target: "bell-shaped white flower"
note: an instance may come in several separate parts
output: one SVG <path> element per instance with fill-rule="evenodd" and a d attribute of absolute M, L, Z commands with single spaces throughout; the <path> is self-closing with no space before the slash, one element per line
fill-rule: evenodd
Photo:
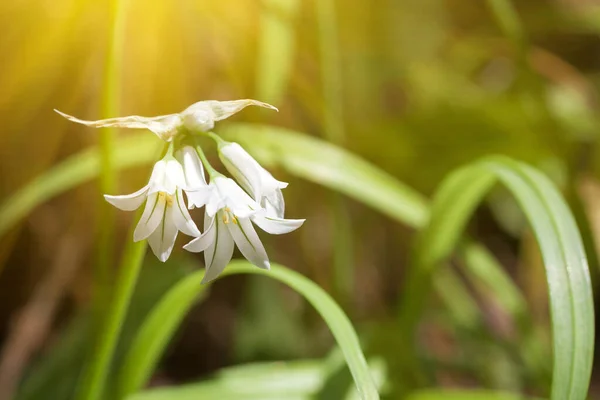
<path fill-rule="evenodd" d="M 265 210 L 231 179 L 221 176 L 217 176 L 211 182 L 209 186 L 205 210 L 204 233 L 183 247 L 192 252 L 204 252 L 206 271 L 203 282 L 207 282 L 216 278 L 231 260 L 235 243 L 247 260 L 259 268 L 269 269 L 270 263 L 264 247 L 252 224 L 256 216 L 265 214 Z M 258 226 L 270 233 L 283 233 L 291 231 L 302 225 L 303 219 L 299 224 L 280 219 L 273 219 L 263 226 Z"/>
<path fill-rule="evenodd" d="M 153 132 L 160 138 L 168 142 L 172 140 L 181 130 L 186 129 L 192 131 L 201 131 L 205 132 L 213 129 L 215 122 L 225 119 L 238 112 L 248 106 L 253 105 L 272 109 L 277 111 L 277 108 L 269 104 L 255 100 L 249 99 L 242 99 L 244 100 L 222 101 L 211 100 L 198 102 L 190 106 L 180 113 L 153 117 L 131 116 L 122 117 L 99 120 L 94 121 L 82 120 L 72 116 L 56 110 L 55 111 L 67 119 L 74 122 L 97 128 L 104 127 L 114 127 L 138 129 L 147 129 Z"/>
<path fill-rule="evenodd" d="M 280 218 L 283 218 L 285 207 L 283 196 L 280 190 L 287 187 L 288 183 L 277 180 L 264 168 L 244 149 L 237 143 L 222 141 L 219 144 L 219 155 L 221 160 L 228 171 L 251 196 L 267 211 L 267 215 Z"/>
<path fill-rule="evenodd" d="M 247 152 L 239 144 L 223 141 L 219 141 L 219 152 L 220 158 L 224 165 L 246 191 L 264 208 L 265 212 L 252 215 L 252 221 L 262 229 L 272 234 L 279 234 L 288 233 L 300 227 L 305 219 L 284 219 L 285 204 L 281 189 L 286 188 L 288 184 L 276 179 Z"/>
<path fill-rule="evenodd" d="M 206 181 L 203 165 L 196 150 L 190 146 L 186 146 L 176 152 L 176 157 L 180 162 L 183 167 L 186 185 L 186 192 L 189 204 L 189 208 L 202 208 L 208 201 L 212 190 L 209 186 Z"/>
<path fill-rule="evenodd" d="M 166 261 L 170 255 L 179 231 L 191 236 L 201 236 L 200 232 L 191 218 L 184 201 L 183 190 L 186 186 L 185 176 L 181 164 L 171 157 L 167 157 L 155 164 L 148 184 L 136 192 L 128 195 L 114 196 L 108 195 L 104 196 L 107 201 L 121 210 L 132 211 L 138 208 L 146 201 L 145 209 L 134 231 L 134 242 L 147 239 L 152 250 L 159 260 Z"/>

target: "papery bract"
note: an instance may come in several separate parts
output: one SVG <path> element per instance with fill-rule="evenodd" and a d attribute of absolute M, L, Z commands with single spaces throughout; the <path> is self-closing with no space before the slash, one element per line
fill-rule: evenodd
<path fill-rule="evenodd" d="M 120 117 L 93 121 L 80 119 L 56 110 L 60 115 L 71 121 L 96 128 L 105 127 L 115 127 L 137 129 L 148 129 L 154 133 L 163 140 L 170 142 L 181 130 L 200 131 L 205 132 L 213 129 L 215 122 L 225 119 L 251 105 L 277 110 L 277 108 L 269 104 L 251 99 L 241 99 L 243 100 L 223 101 L 209 100 L 195 103 L 179 113 L 154 117 L 132 116 Z"/>

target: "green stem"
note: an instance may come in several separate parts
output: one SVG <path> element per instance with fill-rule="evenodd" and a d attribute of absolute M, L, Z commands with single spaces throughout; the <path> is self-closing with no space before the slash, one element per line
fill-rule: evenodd
<path fill-rule="evenodd" d="M 166 145 L 167 147 L 165 152 L 164 150 L 164 154 L 163 158 L 166 157 L 173 157 L 175 145 L 173 141 L 171 141 Z"/>
<path fill-rule="evenodd" d="M 196 140 L 196 145 L 195 147 L 196 151 L 209 175 L 211 179 L 211 180 L 216 177 L 222 175 L 211 165 L 202 149 L 201 145 Z"/>
<path fill-rule="evenodd" d="M 147 245 L 145 240 L 138 242 L 128 241 L 118 273 L 114 294 L 104 321 L 103 328 L 93 352 L 93 356 L 90 363 L 86 366 L 80 381 L 75 398 L 79 400 L 96 400 L 102 398 L 110 366 L 118 340 L 143 261 Z M 134 225 L 131 226 L 129 237 L 133 234 Z"/>
<path fill-rule="evenodd" d="M 124 1 L 115 0 L 110 2 L 110 17 L 109 26 L 112 28 L 103 79 L 104 85 L 101 102 L 101 118 L 116 117 L 119 110 L 119 96 L 121 63 L 122 59 L 121 54 L 123 45 Z M 114 249 L 113 234 L 115 222 L 114 208 L 102 201 L 99 212 L 98 244 L 96 250 L 96 259 L 93 284 L 93 296 L 94 312 L 97 322 L 102 318 L 102 307 L 108 297 L 108 293 L 110 289 L 110 272 L 109 268 L 113 260 Z M 115 193 L 116 185 L 116 173 L 114 164 L 115 130 L 106 128 L 100 131 L 99 138 L 100 160 L 101 169 L 100 180 L 100 192 L 110 194 Z"/>
<path fill-rule="evenodd" d="M 316 0 L 315 4 L 319 33 L 319 41 L 321 65 L 321 72 L 325 105 L 325 113 L 323 123 L 324 135 L 329 141 L 341 146 L 345 140 L 344 133 L 342 87 L 340 61 L 337 32 L 336 10 L 334 0 Z M 353 276 L 354 272 L 352 250 L 354 240 L 351 227 L 349 213 L 343 198 L 338 193 L 332 193 L 329 199 L 335 235 L 333 246 L 333 279 L 337 296 L 344 305 L 350 300 L 354 285 Z"/>
<path fill-rule="evenodd" d="M 214 140 L 219 147 L 225 145 L 229 143 L 229 142 L 223 139 L 218 135 L 213 132 L 204 132 L 203 134 L 209 137 Z"/>

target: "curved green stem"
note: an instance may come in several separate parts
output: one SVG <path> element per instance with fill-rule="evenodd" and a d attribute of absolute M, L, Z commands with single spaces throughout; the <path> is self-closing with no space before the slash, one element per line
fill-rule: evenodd
<path fill-rule="evenodd" d="M 212 179 L 215 177 L 222 175 L 211 165 L 202 149 L 202 148 L 198 142 L 197 140 L 195 148 L 197 153 L 200 158 L 210 177 Z"/>
<path fill-rule="evenodd" d="M 109 5 L 110 9 L 110 15 L 109 26 L 111 30 L 107 55 L 103 78 L 104 88 L 102 92 L 101 107 L 101 114 L 102 118 L 116 117 L 119 109 L 120 74 L 122 57 L 125 9 L 126 5 L 124 1 L 111 1 Z M 102 201 L 99 211 L 98 243 L 96 249 L 96 261 L 94 266 L 93 295 L 94 313 L 99 321 L 102 317 L 102 306 L 105 302 L 110 291 L 110 266 L 113 261 L 114 250 L 113 233 L 115 225 L 115 214 L 111 206 Z M 114 156 L 115 148 L 115 130 L 111 128 L 100 129 L 99 136 L 100 162 L 101 169 L 100 180 L 100 192 L 107 194 L 114 194 L 116 189 L 116 172 Z"/>
<path fill-rule="evenodd" d="M 122 262 L 120 266 L 113 297 L 108 310 L 99 339 L 93 351 L 93 357 L 84 370 L 77 391 L 75 398 L 79 400 L 96 400 L 102 398 L 110 366 L 118 340 L 143 261 L 147 245 L 145 240 L 138 242 L 128 242 Z M 133 224 L 129 237 L 132 237 Z"/>

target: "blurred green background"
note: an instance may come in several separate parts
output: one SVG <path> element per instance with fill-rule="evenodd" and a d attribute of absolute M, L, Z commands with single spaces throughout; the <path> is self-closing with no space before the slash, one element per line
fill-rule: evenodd
<path fill-rule="evenodd" d="M 71 124 L 51 111 L 55 108 L 86 119 L 136 114 L 150 116 L 178 112 L 198 100 L 254 98 L 277 105 L 279 114 L 250 108 L 230 119 L 285 127 L 332 142 L 358 155 L 429 198 L 449 170 L 488 154 L 505 154 L 539 167 L 562 189 L 582 223 L 589 254 L 600 244 L 600 166 L 598 154 L 598 88 L 600 84 L 600 3 L 593 0 L 532 0 L 510 3 L 499 1 L 432 0 L 314 1 L 289 0 L 201 1 L 186 0 L 109 2 L 77 0 L 1 2 L 0 69 L 0 201 L 69 156 L 98 142 L 98 131 Z M 1 238 L 0 245 L 0 338 L 0 395 L 10 398 L 21 386 L 21 398 L 68 398 L 85 345 L 82 332 L 88 328 L 93 272 L 102 198 L 96 180 L 44 203 Z M 389 341 L 415 232 L 368 207 L 276 168 L 271 171 L 277 178 L 291 183 L 285 193 L 288 217 L 308 219 L 300 230 L 284 237 L 264 237 L 271 259 L 301 272 L 332 294 L 355 324 L 369 354 L 393 360 L 400 357 Z M 523 290 L 535 328 L 535 344 L 549 361 L 537 371 L 527 370 L 513 344 L 521 341 L 513 320 L 497 307 L 496 299 L 473 285 L 462 273 L 457 274 L 481 311 L 477 327 L 466 327 L 450 316 L 439 298 L 432 294 L 417 337 L 427 351 L 424 357 L 430 368 L 429 381 L 440 387 L 482 387 L 547 395 L 551 350 L 546 282 L 537 248 L 522 215 L 506 191 L 495 190 L 469 224 L 469 234 L 486 245 Z M 151 385 L 174 385 L 208 376 L 220 368 L 247 362 L 326 357 L 334 343 L 321 319 L 297 294 L 269 280 L 237 275 L 214 284 L 203 301 L 188 314 L 151 381 Z M 177 250 L 165 265 L 148 256 L 119 348 L 123 351 L 136 326 L 162 293 L 181 276 L 202 266 L 202 258 Z M 150 167 L 139 167 L 118 173 L 117 193 L 128 193 L 142 186 Z M 111 237 L 118 251 L 123 247 L 132 215 L 115 212 L 116 228 Z M 600 393 L 599 377 L 592 377 L 592 395 Z M 590 254 L 592 274 L 597 266 Z"/>

